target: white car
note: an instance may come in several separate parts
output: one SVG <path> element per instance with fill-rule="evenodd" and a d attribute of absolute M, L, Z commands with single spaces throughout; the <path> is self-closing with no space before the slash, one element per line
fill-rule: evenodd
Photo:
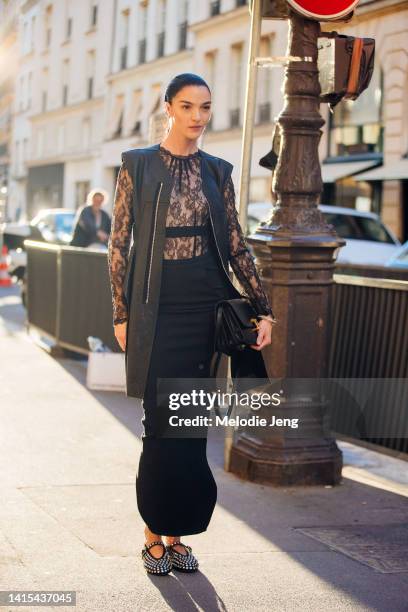
<path fill-rule="evenodd" d="M 64 208 L 55 208 L 51 209 L 43 209 L 28 223 L 6 223 L 1 227 L 3 244 L 8 248 L 8 258 L 9 274 L 16 277 L 20 280 L 23 278 L 27 259 L 27 255 L 24 246 L 24 240 L 29 239 L 59 244 L 68 244 L 72 237 L 73 227 L 76 211 Z"/>
<path fill-rule="evenodd" d="M 408 241 L 406 241 L 385 264 L 387 267 L 391 267 L 398 268 L 408 271 Z"/>
<path fill-rule="evenodd" d="M 377 214 L 370 212 L 363 212 L 350 208 L 320 204 L 319 209 L 322 213 L 326 222 L 333 225 L 338 235 L 346 240 L 346 244 L 341 247 L 336 261 L 340 263 L 346 263 L 376 265 L 384 265 L 394 256 L 401 246 L 400 242 L 392 232 L 381 220 Z M 248 205 L 248 234 L 254 233 L 257 228 L 268 221 L 271 215 L 273 205 L 269 202 L 255 202 Z"/>

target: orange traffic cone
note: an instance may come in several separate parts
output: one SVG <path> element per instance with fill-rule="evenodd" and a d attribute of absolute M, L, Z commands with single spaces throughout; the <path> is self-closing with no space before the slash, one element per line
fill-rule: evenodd
<path fill-rule="evenodd" d="M 3 245 L 0 257 L 0 286 L 9 286 L 12 284 L 12 280 L 8 272 L 8 266 L 7 259 L 8 249 L 6 245 Z"/>

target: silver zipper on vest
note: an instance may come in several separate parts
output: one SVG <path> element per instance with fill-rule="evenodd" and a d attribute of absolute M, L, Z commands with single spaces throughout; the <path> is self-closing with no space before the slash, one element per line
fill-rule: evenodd
<path fill-rule="evenodd" d="M 223 260 L 221 255 L 216 237 L 211 211 L 211 207 L 209 203 L 208 202 L 208 207 L 210 220 L 213 232 L 214 239 L 218 253 L 222 267 L 222 268 L 226 275 L 230 284 L 232 285 L 235 290 L 235 291 L 239 291 L 237 289 L 232 282 L 228 273 L 224 265 Z"/>
<path fill-rule="evenodd" d="M 146 296 L 144 304 L 148 303 L 150 288 L 150 281 L 152 264 L 152 260 L 154 252 L 154 245 L 156 230 L 157 218 L 158 206 L 161 193 L 163 185 L 163 182 L 160 182 L 160 186 L 156 200 L 155 205 L 155 214 L 154 219 L 153 232 L 151 248 L 149 265 L 147 281 Z"/>

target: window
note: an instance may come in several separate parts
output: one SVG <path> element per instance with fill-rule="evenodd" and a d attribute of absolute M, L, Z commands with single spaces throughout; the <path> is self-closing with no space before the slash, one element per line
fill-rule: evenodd
<path fill-rule="evenodd" d="M 42 157 L 44 152 L 44 128 L 40 128 L 37 133 L 37 157 Z"/>
<path fill-rule="evenodd" d="M 23 140 L 23 149 L 22 160 L 23 164 L 26 164 L 28 157 L 28 140 L 29 139 L 25 138 Z"/>
<path fill-rule="evenodd" d="M 94 89 L 94 83 L 95 61 L 95 53 L 93 50 L 88 52 L 87 57 L 87 98 L 90 99 L 93 97 Z"/>
<path fill-rule="evenodd" d="M 109 137 L 114 138 L 119 138 L 122 134 L 123 121 L 124 101 L 124 94 L 120 94 L 115 97 L 111 117 L 111 122 L 109 130 Z"/>
<path fill-rule="evenodd" d="M 147 10 L 148 12 L 147 4 L 144 3 L 139 6 L 138 19 L 138 42 L 137 57 L 137 61 L 140 65 L 146 61 L 146 45 L 147 19 Z"/>
<path fill-rule="evenodd" d="M 333 115 L 329 115 L 329 148 L 328 153 L 329 157 L 338 156 L 347 156 L 355 154 L 363 154 L 382 153 L 383 147 L 383 130 L 382 109 L 383 87 L 383 75 L 381 70 L 377 65 L 375 69 L 368 89 L 362 93 L 356 101 L 343 100 L 335 107 Z"/>
<path fill-rule="evenodd" d="M 242 72 L 243 68 L 242 64 L 243 56 L 243 43 L 239 43 L 232 46 L 231 51 L 231 73 L 230 90 L 232 94 L 230 99 L 232 106 L 230 109 L 230 127 L 234 128 L 239 126 L 241 122 L 241 118 L 240 113 L 242 105 L 241 101 L 242 99 Z"/>
<path fill-rule="evenodd" d="M 65 148 L 65 124 L 60 124 L 58 127 L 58 141 L 57 145 L 59 154 L 63 153 L 63 152 Z"/>
<path fill-rule="evenodd" d="M 257 124 L 266 123 L 271 121 L 272 114 L 271 109 L 271 100 L 272 96 L 271 85 L 271 80 L 272 70 L 267 66 L 262 67 L 258 67 L 257 100 Z M 260 57 L 270 57 L 272 54 L 271 47 L 272 49 L 272 40 L 270 36 L 263 36 L 260 41 Z"/>
<path fill-rule="evenodd" d="M 46 50 L 50 48 L 51 42 L 51 31 L 52 23 L 52 5 L 49 5 L 46 9 L 45 13 L 44 30 L 45 35 L 44 42 L 44 46 Z"/>
<path fill-rule="evenodd" d="M 92 0 L 91 4 L 90 17 L 90 27 L 92 28 L 96 27 L 98 18 L 98 3 L 93 0 Z"/>
<path fill-rule="evenodd" d="M 28 110 L 31 106 L 32 96 L 32 72 L 29 72 L 28 74 L 27 85 L 27 103 L 26 107 Z"/>
<path fill-rule="evenodd" d="M 385 243 L 394 245 L 394 241 L 381 221 L 367 217 L 356 215 L 352 215 L 324 212 L 323 215 L 326 222 L 333 225 L 340 237 L 347 239 L 354 239 Z"/>
<path fill-rule="evenodd" d="M 83 148 L 85 151 L 89 150 L 91 142 L 91 121 L 90 117 L 85 117 L 82 122 L 82 140 Z"/>
<path fill-rule="evenodd" d="M 121 17 L 121 30 L 120 34 L 122 43 L 120 49 L 120 70 L 126 69 L 127 65 L 128 44 L 129 28 L 129 10 L 127 10 L 122 12 Z"/>
<path fill-rule="evenodd" d="M 221 4 L 220 0 L 212 0 L 210 4 L 210 16 L 212 17 L 220 14 L 220 4 Z"/>
<path fill-rule="evenodd" d="M 45 68 L 42 73 L 42 91 L 41 104 L 41 108 L 42 112 L 46 112 L 47 108 L 47 103 L 48 81 L 48 70 L 49 69 Z"/>
<path fill-rule="evenodd" d="M 165 45 L 165 32 L 166 10 L 166 0 L 160 0 L 158 7 L 157 40 L 157 57 L 163 57 L 164 53 Z"/>
<path fill-rule="evenodd" d="M 132 101 L 130 110 L 128 123 L 131 135 L 141 135 L 141 131 L 142 109 L 143 109 L 142 102 L 142 90 L 138 89 L 133 92 Z"/>
<path fill-rule="evenodd" d="M 189 5 L 189 0 L 183 0 L 180 4 L 180 12 L 178 28 L 178 50 L 182 50 L 186 48 L 187 40 L 188 13 Z"/>
<path fill-rule="evenodd" d="M 166 116 L 161 106 L 162 94 L 162 84 L 154 84 L 151 89 L 151 105 L 148 113 L 149 117 L 149 133 L 148 138 L 149 142 L 158 142 L 163 138 L 166 125 Z"/>
<path fill-rule="evenodd" d="M 90 190 L 90 181 L 77 181 L 75 184 L 75 208 L 77 209 L 86 203 L 87 196 Z"/>
<path fill-rule="evenodd" d="M 31 53 L 34 49 L 35 45 L 36 23 L 36 18 L 34 15 L 31 20 L 31 28 L 30 47 L 30 51 Z"/>
<path fill-rule="evenodd" d="M 22 42 L 21 46 L 22 54 L 24 54 L 28 52 L 28 23 L 26 22 L 24 22 L 23 27 L 23 33 Z"/>
<path fill-rule="evenodd" d="M 209 86 L 214 96 L 215 77 L 216 71 L 216 51 L 210 51 L 205 54 L 205 79 Z M 207 130 L 213 130 L 213 116 L 212 114 L 210 120 L 207 124 Z"/>
<path fill-rule="evenodd" d="M 69 77 L 69 61 L 70 60 L 66 59 L 63 61 L 62 70 L 62 105 L 65 106 L 68 104 L 68 99 Z"/>
<path fill-rule="evenodd" d="M 72 34 L 72 19 L 73 18 L 69 17 L 66 22 L 66 39 L 70 39 Z"/>
<path fill-rule="evenodd" d="M 24 99 L 24 75 L 21 75 L 19 81 L 19 109 L 20 111 L 23 110 L 24 106 L 23 107 Z"/>

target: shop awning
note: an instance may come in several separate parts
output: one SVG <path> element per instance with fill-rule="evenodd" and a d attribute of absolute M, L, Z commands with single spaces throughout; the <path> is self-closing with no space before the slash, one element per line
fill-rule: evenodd
<path fill-rule="evenodd" d="M 355 180 L 362 181 L 360 180 L 369 181 L 377 181 L 397 180 L 408 179 L 408 158 L 404 158 L 392 163 L 388 163 L 384 165 L 363 173 L 357 176 Z"/>
<path fill-rule="evenodd" d="M 364 161 L 352 161 L 322 164 L 322 175 L 323 183 L 333 183 L 342 178 L 350 176 L 377 165 L 378 164 L 378 160 L 366 160 Z"/>

